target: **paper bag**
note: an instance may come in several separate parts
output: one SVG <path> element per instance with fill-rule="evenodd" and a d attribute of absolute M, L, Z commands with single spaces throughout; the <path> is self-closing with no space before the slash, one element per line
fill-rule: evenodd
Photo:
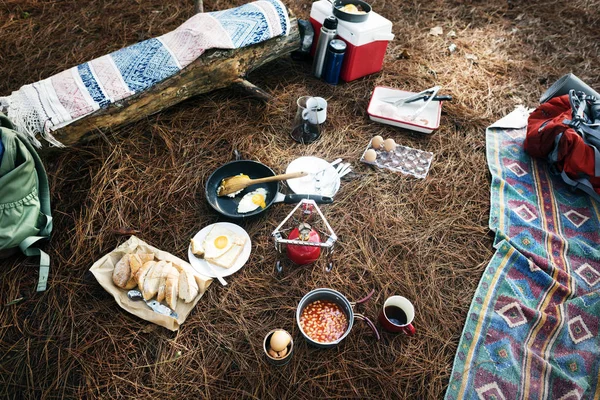
<path fill-rule="evenodd" d="M 90 270 L 94 275 L 102 287 L 112 295 L 121 308 L 143 319 L 164 327 L 176 332 L 207 289 L 213 278 L 205 277 L 195 271 L 189 263 L 180 259 L 169 253 L 160 250 L 144 242 L 135 236 L 131 236 L 128 240 L 109 253 L 94 263 Z M 175 311 L 179 314 L 177 319 L 155 312 L 143 301 L 134 301 L 129 299 L 127 295 L 128 290 L 119 288 L 113 283 L 112 276 L 114 268 L 117 263 L 126 253 L 152 253 L 157 260 L 169 261 L 184 268 L 189 269 L 202 278 L 198 280 L 199 290 L 198 296 L 191 302 L 186 304 L 180 299 L 178 299 Z"/>

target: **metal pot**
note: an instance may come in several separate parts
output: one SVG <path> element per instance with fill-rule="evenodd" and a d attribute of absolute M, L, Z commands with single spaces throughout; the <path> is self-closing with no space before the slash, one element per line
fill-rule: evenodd
<path fill-rule="evenodd" d="M 363 22 L 367 20 L 372 9 L 371 5 L 361 0 L 331 0 L 333 7 L 333 14 L 338 18 L 345 21 L 358 23 L 359 22 Z M 360 6 L 365 13 L 363 14 L 359 14 L 349 13 L 341 10 L 341 8 L 348 4 L 353 4 L 357 6 Z"/>
<path fill-rule="evenodd" d="M 343 295 L 337 291 L 327 288 L 320 288 L 312 290 L 301 299 L 297 308 L 296 317 L 296 321 L 301 333 L 308 342 L 315 347 L 324 348 L 330 348 L 334 347 L 344 339 L 350 332 L 353 326 L 354 318 L 364 320 L 372 330 L 377 340 L 381 339 L 379 333 L 373 322 L 363 315 L 354 312 L 353 308 L 357 304 L 364 303 L 370 299 L 374 292 L 374 289 L 364 298 L 355 302 L 351 302 Z M 348 322 L 348 327 L 342 336 L 333 342 L 325 343 L 321 343 L 313 340 L 303 330 L 300 323 L 300 318 L 303 311 L 308 305 L 317 300 L 330 301 L 336 303 L 346 315 Z"/>

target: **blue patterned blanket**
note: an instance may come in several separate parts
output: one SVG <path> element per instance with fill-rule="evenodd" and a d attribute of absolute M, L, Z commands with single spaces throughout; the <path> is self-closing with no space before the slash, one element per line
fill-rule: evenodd
<path fill-rule="evenodd" d="M 146 90 L 161 81 L 173 75 L 193 62 L 207 50 L 212 48 L 231 49 L 252 45 L 290 32 L 290 23 L 286 7 L 278 0 L 260 0 L 229 10 L 197 14 L 173 31 L 159 37 L 146 40 L 74 67 L 38 82 L 24 86 L 7 97 L 0 97 L 0 111 L 4 111 L 19 131 L 28 135 L 37 146 L 41 145 L 36 136 L 41 135 L 53 145 L 61 145 L 52 137 L 51 132 L 110 104 Z"/>
<path fill-rule="evenodd" d="M 510 400 L 549 399 L 572 400 L 600 398 L 600 239 L 600 204 L 580 192 L 573 192 L 559 177 L 551 174 L 544 161 L 532 159 L 523 151 L 525 128 L 510 129 L 492 128 L 487 130 L 487 160 L 492 174 L 490 228 L 496 232 L 496 252 L 484 273 L 472 301 L 457 352 L 445 400 L 468 399 Z M 521 118 L 521 127 L 526 125 L 526 115 Z"/>

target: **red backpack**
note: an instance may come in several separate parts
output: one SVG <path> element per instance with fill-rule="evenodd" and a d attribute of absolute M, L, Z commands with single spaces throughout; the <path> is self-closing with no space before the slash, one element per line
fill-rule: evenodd
<path fill-rule="evenodd" d="M 600 102 L 594 96 L 587 96 L 582 92 L 571 91 L 567 94 L 553 98 L 542 104 L 530 114 L 528 121 L 527 133 L 524 145 L 525 151 L 533 157 L 546 159 L 567 184 L 584 191 L 600 202 Z"/>

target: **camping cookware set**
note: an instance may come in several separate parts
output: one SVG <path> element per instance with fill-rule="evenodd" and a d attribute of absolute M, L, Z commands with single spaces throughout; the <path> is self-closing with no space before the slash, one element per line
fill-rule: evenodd
<path fill-rule="evenodd" d="M 249 160 L 236 160 L 228 163 L 218 168 L 211 174 L 206 183 L 205 190 L 206 199 L 212 208 L 224 216 L 235 219 L 239 219 L 251 217 L 264 213 L 268 209 L 275 203 L 282 202 L 288 204 L 298 203 L 302 199 L 309 198 L 320 204 L 324 204 L 333 203 L 333 198 L 326 196 L 315 195 L 293 194 L 283 195 L 280 191 L 280 186 L 279 181 L 260 182 L 247 187 L 239 194 L 235 197 L 223 196 L 218 196 L 218 190 L 223 180 L 240 174 L 244 174 L 250 177 L 250 179 L 256 179 L 276 176 L 273 170 L 260 162 Z M 244 194 L 253 191 L 261 187 L 266 190 L 265 208 L 260 207 L 253 211 L 246 213 L 238 213 L 238 207 L 240 200 Z"/>
<path fill-rule="evenodd" d="M 218 168 L 208 178 L 205 188 L 206 199 L 213 209 L 227 218 L 242 219 L 259 216 L 277 202 L 297 204 L 272 233 L 275 249 L 296 265 L 309 265 L 318 260 L 324 252 L 326 260 L 326 271 L 331 271 L 333 267 L 332 255 L 338 238 L 318 205 L 331 203 L 339 185 L 339 178 L 350 171 L 349 165 L 340 165 L 335 171 L 335 179 L 330 181 L 319 175 L 322 171 L 289 171 L 278 177 L 271 168 L 257 161 L 237 159 Z M 365 298 L 353 302 L 335 289 L 319 288 L 309 292 L 300 300 L 296 312 L 296 321 L 301 333 L 310 345 L 321 348 L 332 348 L 345 339 L 353 328 L 355 318 L 364 320 L 378 341 L 380 336 L 376 326 L 370 319 L 354 311 L 357 305 L 367 302 L 373 295 L 374 289 Z M 294 139 L 303 143 L 311 142 L 320 136 L 320 125 L 325 121 L 327 102 L 321 99 L 306 96 L 299 99 L 292 135 Z M 304 312 L 312 305 L 320 302 L 332 307 L 343 322 L 339 327 L 339 335 L 333 339 L 311 336 L 312 327 L 304 326 L 301 320 Z M 340 20 L 355 23 L 365 22 L 372 13 L 371 5 L 361 0 L 330 0 L 332 14 Z M 269 362 L 276 365 L 284 365 L 289 361 L 293 351 L 293 340 L 289 341 L 285 347 L 277 348 L 273 345 L 276 335 L 286 331 L 274 330 L 265 335 L 263 349 Z M 415 310 L 405 313 L 411 317 L 401 320 L 389 317 L 383 309 L 379 319 L 382 328 L 392 332 L 414 333 L 411 323 Z M 258 189 L 263 189 L 265 194 L 264 205 L 249 212 L 238 212 L 241 197 Z M 307 187 L 299 182 L 308 175 L 315 184 L 315 193 L 304 193 L 300 191 L 285 195 L 280 192 L 280 180 L 298 180 L 298 185 L 288 184 L 290 186 Z M 400 104 L 423 100 L 424 104 L 416 111 L 414 118 L 431 102 L 448 100 L 447 96 L 437 96 L 439 87 L 423 92 L 411 99 L 393 99 Z M 350 75 L 354 76 L 364 72 L 354 65 Z M 276 261 L 276 272 L 282 272 L 282 259 Z M 349 50 L 361 50 L 362 43 L 353 44 Z M 368 46 L 364 46 L 364 51 L 371 51 Z M 319 195 L 320 191 L 332 196 Z"/>
<path fill-rule="evenodd" d="M 366 297 L 355 302 L 351 302 L 343 295 L 339 292 L 332 289 L 323 288 L 313 290 L 305 295 L 299 302 L 296 312 L 296 321 L 301 333 L 308 342 L 315 347 L 324 348 L 330 348 L 334 347 L 347 337 L 352 329 L 354 318 L 360 319 L 366 322 L 368 326 L 372 329 L 373 333 L 377 340 L 381 339 L 379 333 L 372 321 L 363 315 L 354 312 L 354 306 L 358 304 L 364 303 L 372 297 L 374 290 L 371 291 Z M 344 332 L 336 339 L 330 342 L 324 343 L 316 340 L 307 333 L 302 327 L 301 320 L 301 316 L 306 307 L 317 301 L 327 301 L 336 304 L 342 311 L 347 322 L 347 326 Z"/>
<path fill-rule="evenodd" d="M 333 267 L 332 255 L 337 236 L 317 204 L 333 202 L 331 197 L 309 194 L 292 194 L 284 195 L 280 193 L 279 180 L 301 178 L 308 174 L 288 173 L 278 179 L 273 170 L 260 162 L 249 160 L 236 160 L 221 166 L 211 174 L 206 183 L 206 199 L 216 211 L 230 218 L 245 218 L 261 214 L 274 203 L 280 201 L 297 204 L 272 233 L 276 250 L 282 255 L 285 253 L 288 259 L 297 265 L 308 265 L 318 260 L 324 250 L 327 261 L 326 271 L 330 272 Z M 373 322 L 363 315 L 354 311 L 356 305 L 367 302 L 373 294 L 374 289 L 363 299 L 352 302 L 339 292 L 329 288 L 319 288 L 308 293 L 300 300 L 296 313 L 296 319 L 302 334 L 310 344 L 320 348 L 329 348 L 334 347 L 347 337 L 352 329 L 355 318 L 364 320 L 379 341 L 379 333 Z M 319 301 L 328 302 L 337 306 L 343 314 L 346 324 L 338 337 L 330 341 L 318 341 L 311 337 L 302 327 L 300 320 L 303 311 L 312 303 Z M 414 309 L 408 300 L 398 300 L 399 296 L 394 296 L 387 300 L 381 312 L 379 319 L 382 328 L 391 332 L 403 332 L 408 335 L 414 334 L 414 328 L 411 323 L 414 316 Z M 240 215 L 237 211 L 239 200 L 245 192 L 255 190 L 260 187 L 266 190 L 265 208 L 260 208 L 252 212 Z M 241 189 L 241 193 L 234 197 L 218 194 L 219 188 L 225 179 L 237 176 L 242 174 L 255 181 Z M 293 340 L 290 346 L 280 358 L 273 357 L 269 344 L 274 330 L 266 336 L 263 345 L 266 356 L 269 362 L 275 365 L 283 365 L 289 362 L 293 348 Z M 403 305 L 405 318 L 401 321 L 388 316 L 385 311 L 398 304 Z M 284 270 L 280 259 L 276 263 L 276 272 Z"/>

